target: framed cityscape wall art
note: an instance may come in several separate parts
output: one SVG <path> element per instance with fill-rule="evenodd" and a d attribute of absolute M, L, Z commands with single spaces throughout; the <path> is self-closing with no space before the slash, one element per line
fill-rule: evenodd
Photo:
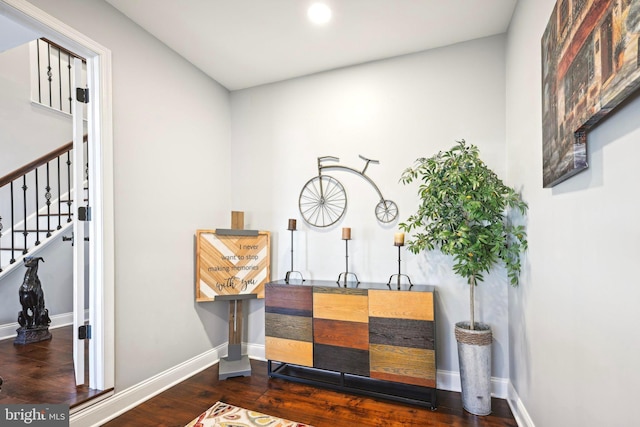
<path fill-rule="evenodd" d="M 588 168 L 587 153 L 587 132 L 640 87 L 640 47 L 638 43 L 640 28 L 640 0 L 558 0 L 552 12 L 551 17 L 541 40 L 542 56 L 542 116 L 543 138 L 543 187 L 549 188 Z"/>

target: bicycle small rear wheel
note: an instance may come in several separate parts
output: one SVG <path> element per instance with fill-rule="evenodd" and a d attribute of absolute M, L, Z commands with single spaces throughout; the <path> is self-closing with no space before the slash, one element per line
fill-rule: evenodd
<path fill-rule="evenodd" d="M 343 185 L 337 180 L 331 176 L 321 175 L 310 179 L 303 187 L 299 197 L 299 210 L 304 220 L 309 224 L 318 227 L 327 227 L 333 225 L 342 218 L 346 209 L 347 196 Z"/>
<path fill-rule="evenodd" d="M 376 205 L 375 212 L 376 217 L 379 221 L 385 223 L 389 223 L 393 221 L 397 218 L 398 214 L 398 208 L 395 202 L 388 200 L 382 200 Z"/>

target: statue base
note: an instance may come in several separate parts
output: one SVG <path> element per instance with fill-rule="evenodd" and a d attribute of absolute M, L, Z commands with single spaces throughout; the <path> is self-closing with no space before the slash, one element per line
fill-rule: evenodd
<path fill-rule="evenodd" d="M 20 345 L 27 344 L 44 341 L 52 339 L 52 335 L 49 331 L 49 326 L 37 326 L 31 328 L 21 327 L 16 330 L 18 334 L 14 341 L 14 345 Z"/>

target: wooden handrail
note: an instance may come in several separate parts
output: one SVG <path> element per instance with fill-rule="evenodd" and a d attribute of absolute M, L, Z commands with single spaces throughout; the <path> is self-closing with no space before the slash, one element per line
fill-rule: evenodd
<path fill-rule="evenodd" d="M 72 57 L 78 58 L 84 62 L 86 62 L 85 58 L 76 54 L 56 43 L 46 38 L 41 38 L 41 40 L 54 47 L 58 49 L 62 52 Z"/>
<path fill-rule="evenodd" d="M 73 141 L 72 141 L 64 145 L 17 169 L 1 178 L 0 179 L 0 188 L 7 184 L 41 166 L 63 154 L 69 151 L 73 148 Z M 83 135 L 83 142 L 88 141 L 88 135 Z"/>

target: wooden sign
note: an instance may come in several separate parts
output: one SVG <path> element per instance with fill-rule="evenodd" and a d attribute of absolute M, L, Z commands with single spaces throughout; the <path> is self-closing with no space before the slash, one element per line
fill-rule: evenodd
<path fill-rule="evenodd" d="M 270 233 L 265 231 L 227 230 L 198 230 L 196 234 L 196 298 L 197 302 L 213 301 L 219 296 L 246 294 L 257 294 L 257 298 L 264 298 L 264 285 L 270 281 Z"/>

